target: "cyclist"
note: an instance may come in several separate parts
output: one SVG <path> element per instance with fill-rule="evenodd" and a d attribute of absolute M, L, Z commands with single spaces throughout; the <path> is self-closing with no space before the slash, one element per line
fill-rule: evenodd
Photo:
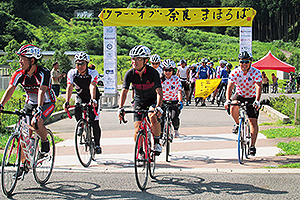
<path fill-rule="evenodd" d="M 219 66 L 216 67 L 216 72 L 215 77 L 218 79 L 222 78 L 220 77 L 221 75 L 221 71 L 226 67 L 227 63 L 225 60 L 220 60 L 219 62 Z M 219 90 L 220 86 L 219 84 L 216 90 L 215 90 L 213 94 L 213 98 L 211 102 L 213 104 L 214 104 L 215 98 L 215 97 L 217 94 Z"/>
<path fill-rule="evenodd" d="M 219 86 L 219 89 L 221 89 L 223 88 L 221 87 L 225 87 L 225 89 L 227 89 L 228 79 L 229 75 L 231 71 L 232 65 L 231 63 L 227 63 L 226 65 L 227 66 L 223 68 L 220 73 L 220 78 L 222 78 L 221 82 Z M 219 97 L 220 90 L 219 90 L 218 94 Z"/>
<path fill-rule="evenodd" d="M 172 122 L 174 129 L 174 134 L 175 138 L 179 138 L 179 133 L 178 128 L 179 130 L 180 121 L 179 117 L 180 111 L 183 107 L 182 98 L 182 89 L 181 82 L 178 76 L 174 75 L 173 74 L 174 70 L 176 67 L 176 65 L 174 61 L 170 59 L 167 59 L 162 62 L 163 69 L 164 71 L 164 75 L 161 79 L 163 94 L 163 102 L 167 101 L 171 101 L 173 105 L 170 108 Z M 162 122 L 161 124 L 163 130 L 164 123 Z"/>
<path fill-rule="evenodd" d="M 178 70 L 177 71 L 176 75 L 181 79 L 181 83 L 185 93 L 186 99 L 186 106 L 188 106 L 190 102 L 189 95 L 189 89 L 190 91 L 189 85 L 189 81 L 188 83 L 189 77 L 189 67 L 188 69 L 186 60 L 182 59 L 180 62 L 180 66 L 177 67 Z"/>
<path fill-rule="evenodd" d="M 197 73 L 196 77 L 199 79 L 210 79 L 210 75 L 212 75 L 212 73 L 210 67 L 207 66 L 208 59 L 207 58 L 203 58 L 201 61 L 202 65 L 199 66 L 196 71 Z M 205 101 L 205 99 L 203 99 L 203 101 L 201 105 L 202 106 L 206 106 Z M 196 102 L 196 106 L 198 104 L 199 98 Z"/>
<path fill-rule="evenodd" d="M 239 61 L 239 67 L 233 70 L 229 76 L 229 81 L 226 96 L 225 109 L 228 109 L 228 106 L 231 101 L 232 91 L 235 85 L 236 87 L 236 93 L 232 98 L 232 103 L 234 104 L 238 102 L 244 103 L 247 102 L 253 104 L 247 107 L 247 114 L 249 118 L 249 122 L 251 135 L 251 141 L 250 154 L 254 156 L 256 154 L 256 150 L 255 145 L 257 137 L 258 131 L 258 125 L 257 121 L 259 113 L 260 102 L 262 85 L 262 76 L 260 71 L 255 68 L 251 66 L 252 60 L 253 58 L 251 53 L 245 51 L 240 53 L 238 57 Z M 236 124 L 234 126 L 232 132 L 236 134 L 238 132 L 239 114 L 239 106 L 231 106 L 230 110 L 233 118 Z"/>
<path fill-rule="evenodd" d="M 161 78 L 163 75 L 163 69 L 161 65 L 160 66 L 161 62 L 161 59 L 159 55 L 157 54 L 155 54 L 150 57 L 150 62 L 153 68 L 155 68 L 158 72 Z"/>
<path fill-rule="evenodd" d="M 158 121 L 157 117 L 160 117 L 163 112 L 161 108 L 163 95 L 160 81 L 159 74 L 155 69 L 147 64 L 151 55 L 151 51 L 148 47 L 141 45 L 137 45 L 130 50 L 129 55 L 131 59 L 132 68 L 126 72 L 123 84 L 123 88 L 121 92 L 119 104 L 118 115 L 119 120 L 122 120 L 124 116 L 124 109 L 123 107 L 125 103 L 130 84 L 132 83 L 135 92 L 134 103 L 134 109 L 144 109 L 155 110 L 155 112 L 149 113 L 149 117 L 154 137 L 154 151 L 158 154 L 162 152 L 162 148 L 159 142 L 161 130 L 161 127 Z M 135 129 L 134 140 L 136 139 L 141 122 L 141 115 L 135 112 L 134 117 L 134 125 Z"/>
<path fill-rule="evenodd" d="M 75 108 L 75 117 L 78 122 L 82 117 L 82 113 L 80 105 L 82 103 L 88 103 L 92 102 L 92 106 L 97 110 L 98 116 L 90 109 L 91 125 L 93 127 L 93 131 L 95 146 L 95 154 L 102 154 L 102 148 L 100 147 L 101 129 L 99 124 L 100 104 L 100 93 L 97 87 L 98 77 L 98 71 L 88 68 L 88 64 L 90 60 L 89 55 L 83 52 L 78 52 L 74 57 L 76 67 L 68 71 L 67 77 L 66 100 L 64 104 L 64 108 L 67 113 L 69 107 L 69 103 L 73 90 L 73 86 L 75 86 L 76 93 L 75 104 L 77 105 Z M 79 128 L 79 134 L 83 130 Z"/>
<path fill-rule="evenodd" d="M 50 71 L 43 67 L 37 65 L 37 61 L 42 57 L 42 50 L 38 47 L 32 44 L 28 44 L 21 47 L 16 53 L 19 57 L 20 68 L 14 72 L 10 80 L 9 85 L 4 94 L 0 102 L 0 111 L 4 108 L 3 106 L 7 103 L 13 94 L 18 84 L 20 84 L 24 89 L 26 93 L 26 99 L 24 109 L 26 113 L 33 113 L 33 119 L 27 118 L 27 123 L 31 125 L 36 133 L 40 136 L 42 148 L 41 149 L 41 158 L 45 157 L 50 150 L 50 146 L 49 142 L 47 138 L 47 130 L 44 124 L 45 120 L 49 118 L 54 111 L 56 99 L 55 94 L 51 87 L 51 80 Z M 18 178 L 22 175 L 24 170 L 27 171 L 26 167 L 22 164 L 18 174 Z M 26 160 L 22 153 L 22 157 L 21 159 L 22 163 Z M 30 131 L 30 138 L 33 131 Z"/>

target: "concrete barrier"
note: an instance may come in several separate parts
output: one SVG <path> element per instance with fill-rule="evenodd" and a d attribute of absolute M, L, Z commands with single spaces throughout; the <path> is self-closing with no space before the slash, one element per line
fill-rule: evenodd
<path fill-rule="evenodd" d="M 290 118 L 287 116 L 283 114 L 271 107 L 267 105 L 263 105 L 262 107 L 262 111 L 266 112 L 269 116 L 273 118 L 273 119 L 280 120 L 284 123 L 288 123 L 290 122 Z"/>

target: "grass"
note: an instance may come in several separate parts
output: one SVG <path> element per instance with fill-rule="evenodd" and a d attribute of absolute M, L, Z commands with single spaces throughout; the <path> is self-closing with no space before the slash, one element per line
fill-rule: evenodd
<path fill-rule="evenodd" d="M 287 155 L 300 155 L 300 142 L 298 141 L 290 141 L 289 143 L 281 142 L 280 141 L 277 145 L 277 147 L 281 148 L 283 152 L 282 152 L 276 155 L 282 156 Z"/>
<path fill-rule="evenodd" d="M 285 128 L 285 127 L 283 128 L 271 129 L 259 131 L 262 133 L 268 138 L 278 138 L 295 137 L 300 137 L 300 127 L 290 128 Z"/>

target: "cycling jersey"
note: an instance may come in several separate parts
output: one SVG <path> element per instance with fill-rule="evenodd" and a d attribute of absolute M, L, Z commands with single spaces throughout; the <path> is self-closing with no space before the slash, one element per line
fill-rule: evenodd
<path fill-rule="evenodd" d="M 158 72 L 160 77 L 164 76 L 163 75 L 163 69 L 160 64 L 156 69 Z"/>
<path fill-rule="evenodd" d="M 55 102 L 56 102 L 56 98 L 54 92 L 51 87 L 50 71 L 46 68 L 38 66 L 36 66 L 36 69 L 32 75 L 30 76 L 22 69 L 21 68 L 15 71 L 12 76 L 9 83 L 11 85 L 16 86 L 20 83 L 24 89 L 26 93 L 26 103 L 29 104 L 38 104 L 38 91 L 41 85 L 47 86 L 47 90 L 45 93 L 44 99 L 44 103 Z"/>
<path fill-rule="evenodd" d="M 210 68 L 206 66 L 205 67 L 201 65 L 202 66 L 198 67 L 196 71 L 199 72 L 199 77 L 197 78 L 202 79 L 208 79 L 209 75 L 213 74 L 212 73 Z"/>
<path fill-rule="evenodd" d="M 239 66 L 231 72 L 229 76 L 229 82 L 234 83 L 236 86 L 236 93 L 244 98 L 251 98 L 256 96 L 256 92 L 255 83 L 262 82 L 262 76 L 260 71 L 255 68 L 251 67 L 250 68 L 247 74 L 244 74 L 244 73 Z"/>
<path fill-rule="evenodd" d="M 178 97 L 178 90 L 182 90 L 182 87 L 181 82 L 178 76 L 173 75 L 168 79 L 162 80 L 162 84 L 163 96 L 163 100 L 168 101 L 174 101 L 179 100 Z"/>
<path fill-rule="evenodd" d="M 83 101 L 83 103 L 88 103 L 91 98 L 90 91 L 90 85 L 92 82 L 97 83 L 98 81 L 98 74 L 97 70 L 95 70 L 88 68 L 86 74 L 82 75 L 79 72 L 76 68 L 69 70 L 68 74 L 67 75 L 67 84 L 73 84 L 75 85 L 75 89 L 77 93 L 77 94 Z M 96 99 L 97 101 L 100 97 L 100 93 L 98 89 L 96 89 Z"/>
<path fill-rule="evenodd" d="M 223 68 L 220 73 L 220 78 L 222 78 L 221 83 L 226 83 L 227 84 L 228 83 L 228 79 L 229 75 L 226 69 L 227 68 Z"/>
<path fill-rule="evenodd" d="M 140 77 L 140 76 L 136 70 L 132 68 L 126 72 L 125 76 L 124 77 L 123 88 L 128 90 L 131 83 L 135 92 L 135 95 L 134 100 L 137 102 L 147 102 L 152 103 L 156 101 L 157 97 L 156 88 L 161 88 L 161 84 L 159 76 L 157 70 L 152 67 L 148 65 L 146 65 L 145 70 L 142 75 L 142 77 Z"/>
<path fill-rule="evenodd" d="M 186 65 L 183 69 L 182 66 L 180 66 L 178 67 L 179 73 L 180 80 L 181 79 L 187 79 L 187 72 L 188 68 Z"/>

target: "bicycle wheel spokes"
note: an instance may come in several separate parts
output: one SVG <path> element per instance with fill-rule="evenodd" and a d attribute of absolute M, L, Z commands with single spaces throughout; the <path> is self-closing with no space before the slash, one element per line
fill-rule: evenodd
<path fill-rule="evenodd" d="M 41 154 L 41 140 L 36 141 L 37 144 L 34 155 L 34 160 L 33 171 L 34 177 L 37 183 L 44 185 L 49 179 L 52 173 L 53 167 L 54 167 L 55 149 L 55 143 L 54 138 L 52 132 L 48 128 L 47 132 L 48 132 L 47 136 L 48 140 L 50 143 L 50 149 L 49 153 L 45 154 Z"/>
<path fill-rule="evenodd" d="M 134 157 L 135 175 L 138 187 L 142 190 L 144 190 L 146 186 L 148 177 L 148 169 L 149 165 L 146 154 L 146 146 L 145 135 L 141 132 L 140 132 L 137 137 L 136 140 L 135 153 Z"/>
<path fill-rule="evenodd" d="M 172 128 L 170 123 L 168 123 L 167 126 L 166 133 L 167 137 L 166 146 L 166 162 L 169 162 L 170 150 L 171 142 Z"/>
<path fill-rule="evenodd" d="M 2 165 L 1 177 L 2 187 L 3 193 L 7 196 L 11 195 L 13 191 L 15 188 L 17 181 L 17 174 L 20 168 L 20 157 L 21 153 L 20 151 L 20 147 L 18 143 L 18 139 L 16 135 L 12 135 L 7 142 L 3 156 Z"/>
<path fill-rule="evenodd" d="M 79 120 L 76 127 L 75 136 L 75 143 L 76 153 L 78 158 L 80 162 L 84 167 L 88 167 L 90 164 L 93 156 L 91 155 L 93 154 L 91 146 L 91 131 L 87 124 L 86 120 L 82 119 L 80 120 Z"/>
<path fill-rule="evenodd" d="M 155 177 L 155 172 L 156 162 L 155 164 L 156 160 L 156 157 L 154 152 L 152 151 L 150 155 L 150 159 L 151 159 L 149 162 L 149 170 L 150 176 L 153 180 Z"/>
<path fill-rule="evenodd" d="M 250 126 L 248 121 L 247 119 L 244 126 L 245 132 L 245 156 L 248 160 L 249 159 L 250 151 L 251 135 L 250 130 Z"/>

